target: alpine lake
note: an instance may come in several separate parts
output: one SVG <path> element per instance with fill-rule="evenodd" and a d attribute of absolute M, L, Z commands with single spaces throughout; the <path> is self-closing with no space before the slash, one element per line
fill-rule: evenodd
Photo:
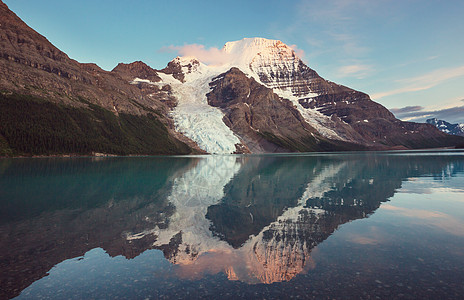
<path fill-rule="evenodd" d="M 291 299 L 461 299 L 464 294 L 464 150 L 321 153 L 283 155 L 231 155 L 91 158 L 20 158 L 0 159 L 0 299 Z"/>

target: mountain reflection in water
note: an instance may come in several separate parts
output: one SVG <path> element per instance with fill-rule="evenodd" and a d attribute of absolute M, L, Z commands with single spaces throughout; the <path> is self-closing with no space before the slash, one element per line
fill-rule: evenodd
<path fill-rule="evenodd" d="M 229 279 L 251 284 L 288 281 L 314 267 L 310 251 L 324 241 L 342 224 L 371 215 L 384 202 L 389 200 L 407 179 L 427 175 L 439 180 L 464 173 L 464 157 L 460 151 L 443 155 L 432 153 L 380 153 L 272 156 L 226 156 L 138 158 L 9 160 L 0 160 L 0 198 L 2 206 L 0 225 L 0 240 L 1 297 L 14 297 L 34 282 L 47 275 L 52 267 L 68 259 L 78 257 L 95 248 L 102 248 L 112 257 L 121 255 L 131 260 L 149 249 L 160 249 L 173 266 L 172 272 L 177 278 L 194 280 L 223 272 Z"/>

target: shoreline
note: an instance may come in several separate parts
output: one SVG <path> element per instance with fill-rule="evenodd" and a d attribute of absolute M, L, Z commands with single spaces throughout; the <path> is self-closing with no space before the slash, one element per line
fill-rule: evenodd
<path fill-rule="evenodd" d="M 257 153 L 235 154 L 212 154 L 208 153 L 200 154 L 160 154 L 156 155 L 150 154 L 136 154 L 122 155 L 101 153 L 83 154 L 65 154 L 43 155 L 29 155 L 7 156 L 0 156 L 0 159 L 30 158 L 109 158 L 140 157 L 196 157 L 209 156 L 207 155 L 218 156 L 266 156 L 270 155 L 283 156 L 287 155 L 290 156 L 299 156 L 327 154 L 349 154 L 372 153 L 408 153 L 435 152 L 456 150 L 457 152 L 464 151 L 464 148 L 452 147 L 439 147 L 437 148 L 411 149 L 400 149 L 378 150 L 345 151 L 317 152 L 296 152 L 274 153 Z"/>

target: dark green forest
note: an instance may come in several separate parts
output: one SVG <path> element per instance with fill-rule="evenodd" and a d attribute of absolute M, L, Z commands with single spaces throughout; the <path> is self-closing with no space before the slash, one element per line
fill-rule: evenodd
<path fill-rule="evenodd" d="M 121 113 L 117 116 L 105 109 L 82 100 L 87 106 L 86 108 L 78 108 L 53 103 L 37 97 L 15 94 L 0 94 L 0 156 L 37 155 L 53 155 L 68 154 L 89 155 L 94 152 L 121 155 L 131 155 L 188 154 L 192 151 L 190 147 L 170 136 L 165 125 L 158 120 L 155 112 L 140 116 Z"/>

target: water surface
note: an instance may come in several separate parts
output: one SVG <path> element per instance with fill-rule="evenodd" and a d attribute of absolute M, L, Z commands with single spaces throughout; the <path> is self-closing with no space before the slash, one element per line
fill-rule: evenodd
<path fill-rule="evenodd" d="M 418 151 L 414 152 L 345 153 L 294 155 L 107 158 L 0 159 L 0 298 L 36 299 L 41 297 L 55 299 L 118 298 L 261 298 L 272 299 L 297 297 L 310 298 L 460 298 L 464 290 L 464 151 Z"/>

